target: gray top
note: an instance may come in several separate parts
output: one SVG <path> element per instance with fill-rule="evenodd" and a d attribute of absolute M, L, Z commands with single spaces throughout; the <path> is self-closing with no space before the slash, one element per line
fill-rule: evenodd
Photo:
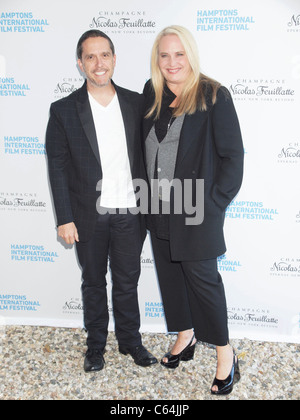
<path fill-rule="evenodd" d="M 146 140 L 145 147 L 146 145 L 146 162 L 147 172 L 149 180 L 158 178 L 159 181 L 166 179 L 170 182 L 172 181 L 174 177 L 176 161 L 179 143 L 180 135 L 185 116 L 183 115 L 179 117 L 178 116 L 171 126 L 162 142 L 159 142 L 155 131 L 155 124 L 152 128 Z M 157 178 L 155 174 L 156 157 L 157 159 Z"/>

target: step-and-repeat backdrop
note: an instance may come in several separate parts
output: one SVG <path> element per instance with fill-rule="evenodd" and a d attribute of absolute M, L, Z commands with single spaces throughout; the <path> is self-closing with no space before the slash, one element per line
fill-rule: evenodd
<path fill-rule="evenodd" d="M 117 84 L 141 92 L 146 81 L 150 76 L 150 52 L 157 33 L 167 25 L 178 24 L 189 28 L 198 42 L 203 72 L 218 80 L 230 90 L 240 119 L 245 147 L 245 175 L 242 189 L 228 209 L 226 215 L 226 232 L 228 252 L 218 260 L 227 293 L 231 337 L 275 341 L 300 342 L 300 137 L 299 128 L 300 104 L 300 0 L 164 0 L 112 0 L 108 1 L 92 0 L 85 2 L 78 0 L 1 0 L 0 9 L 0 254 L 0 325 L 14 324 L 71 327 L 82 327 L 81 274 L 74 248 L 65 246 L 58 240 L 48 179 L 45 149 L 45 135 L 50 103 L 64 97 L 80 87 L 84 81 L 77 68 L 75 50 L 78 39 L 85 30 L 96 28 L 108 33 L 116 45 L 117 65 L 114 79 Z M 141 258 L 142 270 L 139 291 L 143 332 L 166 332 L 164 314 L 158 286 L 150 242 L 147 237 Z"/>

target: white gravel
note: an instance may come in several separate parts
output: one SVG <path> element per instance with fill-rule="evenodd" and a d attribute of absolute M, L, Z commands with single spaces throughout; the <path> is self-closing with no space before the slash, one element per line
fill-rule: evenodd
<path fill-rule="evenodd" d="M 143 368 L 135 365 L 131 357 L 121 355 L 118 351 L 118 347 L 114 334 L 109 333 L 105 356 L 106 366 L 101 372 L 86 374 L 83 369 L 86 336 L 84 330 L 42 327 L 17 326 L 6 326 L 2 331 L 0 339 L 0 400 L 7 400 L 176 400 L 212 400 L 217 399 L 240 400 L 300 400 L 299 361 L 299 344 L 257 342 L 248 340 L 232 340 L 232 344 L 238 352 L 242 377 L 231 395 L 224 397 L 215 397 L 210 394 L 210 388 L 216 372 L 216 355 L 214 348 L 198 342 L 194 361 L 182 362 L 177 370 L 169 370 L 158 364 L 148 368 Z M 159 360 L 171 346 L 175 337 L 162 334 L 143 334 L 143 343 Z"/>

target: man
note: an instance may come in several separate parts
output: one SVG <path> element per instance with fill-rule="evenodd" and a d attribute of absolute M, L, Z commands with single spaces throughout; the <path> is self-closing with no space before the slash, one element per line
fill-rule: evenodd
<path fill-rule="evenodd" d="M 84 310 L 84 323 L 88 334 L 87 339 L 88 350 L 85 357 L 84 368 L 86 372 L 102 370 L 104 366 L 104 353 L 108 331 L 109 316 L 108 312 L 106 282 L 107 267 L 109 258 L 113 285 L 112 294 L 116 336 L 119 344 L 119 351 L 123 354 L 130 354 L 137 365 L 148 366 L 158 362 L 143 346 L 139 332 L 140 320 L 137 292 L 138 281 L 140 274 L 140 256 L 145 235 L 142 215 L 129 209 L 135 209 L 137 204 L 132 180 L 143 177 L 143 166 L 140 136 L 140 125 L 142 105 L 140 95 L 117 86 L 112 81 L 116 60 L 114 45 L 107 35 L 97 30 L 91 30 L 82 35 L 77 45 L 78 66 L 87 78 L 82 88 L 67 97 L 52 104 L 46 137 L 46 147 L 49 165 L 49 175 L 57 218 L 58 234 L 68 244 L 75 244 L 83 276 L 82 290 Z"/>

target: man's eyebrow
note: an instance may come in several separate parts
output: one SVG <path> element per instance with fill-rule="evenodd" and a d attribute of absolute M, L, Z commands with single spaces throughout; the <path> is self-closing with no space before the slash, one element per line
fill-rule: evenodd
<path fill-rule="evenodd" d="M 112 55 L 112 52 L 108 50 L 109 51 L 103 51 L 99 53 L 102 55 Z M 97 55 L 97 53 L 93 52 L 88 53 L 88 51 L 85 55 L 85 57 Z"/>

